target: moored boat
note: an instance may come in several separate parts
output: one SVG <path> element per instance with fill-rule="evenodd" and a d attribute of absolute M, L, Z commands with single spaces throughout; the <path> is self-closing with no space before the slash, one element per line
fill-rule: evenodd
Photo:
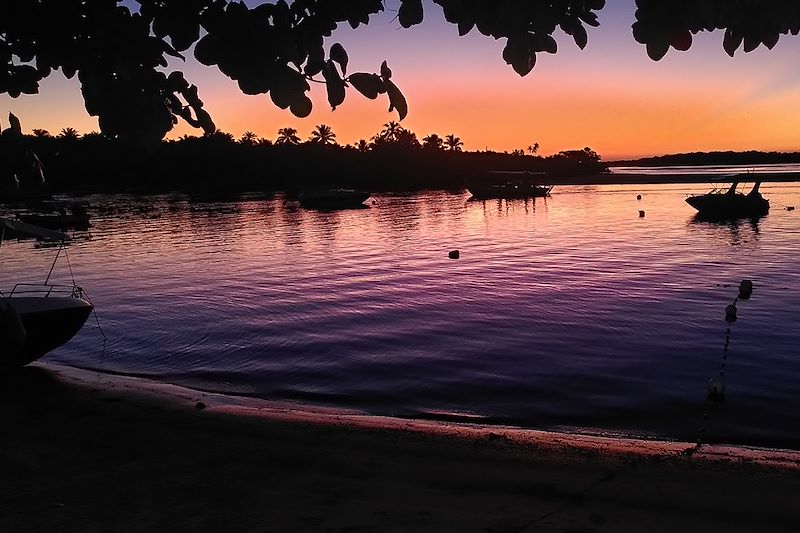
<path fill-rule="evenodd" d="M 546 174 L 522 171 L 493 171 L 488 173 L 479 181 L 475 181 L 466 186 L 473 199 L 519 199 L 549 196 L 554 186 L 542 183 L 542 179 Z"/>
<path fill-rule="evenodd" d="M 717 190 L 701 195 L 697 195 L 686 198 L 686 202 L 697 210 L 699 215 L 706 217 L 723 218 L 735 218 L 758 217 L 765 215 L 769 210 L 769 201 L 762 196 L 759 191 L 760 181 L 756 181 L 751 191 L 746 194 L 737 192 L 736 188 L 741 183 L 739 179 L 734 178 L 730 187 L 725 191 Z"/>
<path fill-rule="evenodd" d="M 19 221 L 51 229 L 84 229 L 90 227 L 90 219 L 85 202 L 56 201 L 45 201 L 35 204 L 36 212 L 25 212 L 16 214 Z"/>
<path fill-rule="evenodd" d="M 81 287 L 76 285 L 64 286 L 49 284 L 49 275 L 43 284 L 16 284 L 9 294 L 0 292 L 0 345 L 3 349 L 0 353 L 0 368 L 19 367 L 32 362 L 69 341 L 83 326 L 94 308 Z M 66 235 L 60 232 L 20 222 L 0 218 L 0 247 L 6 234 L 27 235 L 46 240 L 66 240 Z"/>
<path fill-rule="evenodd" d="M 344 208 L 363 207 L 365 202 L 370 196 L 369 192 L 357 190 L 338 188 L 340 189 L 325 189 L 305 191 L 301 193 L 298 198 L 302 206 L 321 209 L 337 209 Z"/>

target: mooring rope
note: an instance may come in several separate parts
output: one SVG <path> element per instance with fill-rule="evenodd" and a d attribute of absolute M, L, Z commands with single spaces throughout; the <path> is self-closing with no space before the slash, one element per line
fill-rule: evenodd
<path fill-rule="evenodd" d="M 690 456 L 699 450 L 706 442 L 707 426 L 714 409 L 725 401 L 725 378 L 733 323 L 737 320 L 738 309 L 737 305 L 740 300 L 748 300 L 752 294 L 754 284 L 749 280 L 743 280 L 739 286 L 739 292 L 730 305 L 725 308 L 725 318 L 727 325 L 718 375 L 709 379 L 705 408 L 702 419 L 702 423 L 699 428 L 695 445 L 681 453 Z"/>
<path fill-rule="evenodd" d="M 81 295 L 85 297 L 93 306 L 92 312 L 94 316 L 99 331 L 103 339 L 103 355 L 105 352 L 107 337 L 100 323 L 96 308 L 88 294 L 82 287 L 77 286 L 75 279 L 74 272 L 71 266 L 71 264 L 67 250 L 65 248 L 64 253 L 65 260 L 66 259 L 72 282 L 73 287 L 77 287 Z"/>

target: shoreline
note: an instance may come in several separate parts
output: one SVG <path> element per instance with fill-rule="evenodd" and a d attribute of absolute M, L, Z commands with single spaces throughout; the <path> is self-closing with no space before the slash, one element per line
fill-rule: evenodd
<path fill-rule="evenodd" d="M 541 182 L 548 185 L 558 186 L 576 186 L 683 185 L 703 185 L 710 186 L 721 183 L 728 183 L 729 174 L 705 173 L 616 173 L 612 172 L 606 174 L 568 175 L 557 175 L 543 176 Z M 229 199 L 234 197 L 263 196 L 271 196 L 277 194 L 295 194 L 303 188 L 266 188 L 262 190 L 250 188 L 234 189 L 221 188 L 217 186 L 205 187 L 197 187 L 154 189 L 121 188 L 121 189 L 98 187 L 99 188 L 80 187 L 73 191 L 58 189 L 48 191 L 49 195 L 73 198 L 79 198 L 96 195 L 126 195 L 138 197 L 169 195 L 181 195 L 206 197 L 214 199 Z M 427 191 L 463 191 L 469 188 L 469 182 L 460 182 L 448 185 L 441 183 L 434 183 L 429 186 L 397 187 L 370 187 L 365 185 L 360 188 L 376 194 L 401 193 L 417 193 Z M 800 173 L 790 172 L 760 172 L 757 177 L 765 184 L 800 183 Z M 348 187 L 347 184 L 328 183 L 315 188 L 327 188 Z M 25 199 L 1 198 L 0 203 L 24 203 Z"/>
<path fill-rule="evenodd" d="M 271 400 L 203 391 L 144 378 L 87 370 L 54 363 L 39 362 L 34 365 L 54 374 L 70 385 L 91 390 L 101 397 L 117 395 L 146 403 L 156 401 L 179 409 L 203 411 L 235 417 L 245 417 L 268 422 L 284 422 L 394 431 L 404 431 L 469 440 L 489 438 L 554 452 L 562 449 L 600 453 L 613 457 L 637 456 L 642 457 L 682 457 L 690 456 L 699 461 L 737 461 L 800 471 L 800 450 L 732 444 L 705 444 L 697 450 L 695 443 L 679 441 L 600 435 L 443 420 L 405 418 L 367 414 L 358 410 L 310 405 L 297 402 Z"/>
<path fill-rule="evenodd" d="M 381 418 L 210 394 L 135 378 L 103 375 L 45 363 L 34 365 L 2 381 L 0 468 L 5 472 L 0 485 L 0 531 L 59 531 L 480 531 L 484 532 L 565 531 L 796 531 L 800 518 L 795 500 L 800 488 L 797 453 L 769 449 L 766 459 L 718 447 L 687 457 L 679 453 L 685 444 L 641 442 L 512 429 Z"/>

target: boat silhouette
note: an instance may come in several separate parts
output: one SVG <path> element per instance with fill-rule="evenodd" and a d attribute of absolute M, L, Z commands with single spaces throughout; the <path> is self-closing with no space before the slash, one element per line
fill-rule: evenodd
<path fill-rule="evenodd" d="M 68 342 L 81 329 L 94 308 L 84 293 L 83 289 L 75 284 L 64 286 L 49 284 L 49 275 L 43 284 L 16 284 L 9 294 L 0 292 L 0 362 L 0 368 L 6 368 L 23 366 Z M 62 241 L 62 246 L 67 237 L 61 232 L 17 221 L 0 218 L 0 246 L 4 237 L 9 234 L 29 236 L 47 240 Z M 53 264 L 58 260 L 58 254 Z"/>
<path fill-rule="evenodd" d="M 733 177 L 730 187 L 724 191 L 718 189 L 702 195 L 697 195 L 686 198 L 686 202 L 697 210 L 699 215 L 703 217 L 724 219 L 735 218 L 758 217 L 766 215 L 769 210 L 769 201 L 762 196 L 759 191 L 761 180 L 756 181 L 751 191 L 746 194 L 735 191 L 741 182 L 737 177 Z"/>

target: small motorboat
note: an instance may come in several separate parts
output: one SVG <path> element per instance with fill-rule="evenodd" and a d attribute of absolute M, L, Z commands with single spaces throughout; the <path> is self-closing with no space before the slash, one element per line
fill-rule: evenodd
<path fill-rule="evenodd" d="M 20 367 L 34 361 L 71 340 L 83 326 L 94 308 L 82 289 L 74 283 L 69 287 L 49 284 L 50 274 L 42 284 L 16 284 L 10 293 L 0 293 L 0 368 Z M 0 218 L 0 247 L 6 235 L 30 236 L 46 240 L 62 242 L 53 264 L 57 261 L 67 237 L 64 233 L 17 221 Z"/>
<path fill-rule="evenodd" d="M 468 187 L 471 197 L 477 199 L 519 199 L 541 197 L 548 197 L 554 186 L 509 182 L 508 183 L 498 184 L 479 185 L 473 184 Z"/>
<path fill-rule="evenodd" d="M 83 202 L 44 201 L 39 203 L 37 207 L 37 212 L 26 212 L 17 214 L 17 218 L 23 222 L 47 228 L 64 230 L 67 229 L 87 229 L 90 225 L 90 219 L 86 207 L 88 205 Z"/>
<path fill-rule="evenodd" d="M 301 206 L 306 207 L 320 209 L 336 209 L 365 207 L 364 202 L 372 195 L 368 192 L 349 189 L 327 189 L 304 191 L 298 196 Z"/>
<path fill-rule="evenodd" d="M 473 199 L 523 199 L 549 196 L 554 186 L 541 183 L 545 174 L 525 171 L 491 171 L 479 182 L 474 182 L 468 185 L 467 189 Z"/>
<path fill-rule="evenodd" d="M 758 217 L 766 215 L 769 210 L 769 201 L 762 196 L 759 191 L 760 181 L 756 181 L 752 190 L 746 194 L 737 192 L 736 189 L 741 181 L 734 176 L 731 186 L 726 190 L 715 190 L 706 194 L 687 197 L 686 202 L 697 210 L 700 216 L 712 218 L 723 218 L 730 219 L 735 218 Z"/>

